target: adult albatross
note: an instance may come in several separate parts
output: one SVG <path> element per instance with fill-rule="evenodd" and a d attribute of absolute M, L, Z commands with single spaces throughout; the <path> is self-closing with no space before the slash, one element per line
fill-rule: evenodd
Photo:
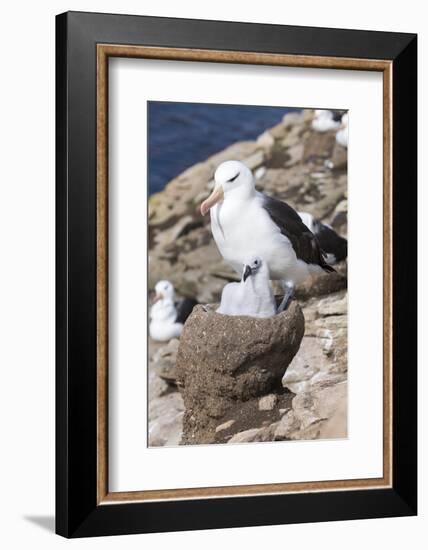
<path fill-rule="evenodd" d="M 197 302 L 196 300 L 188 298 L 183 299 L 177 302 L 175 299 L 175 291 L 172 283 L 166 280 L 161 280 L 155 286 L 156 295 L 152 303 L 150 314 L 149 333 L 152 339 L 158 341 L 167 341 L 173 338 L 179 338 L 183 329 L 184 324 Z"/>
<path fill-rule="evenodd" d="M 300 284 L 312 273 L 335 271 L 326 261 L 316 238 L 303 222 L 295 210 L 286 203 L 256 191 L 253 175 L 249 168 L 240 161 L 226 161 L 219 165 L 215 173 L 215 186 L 213 192 L 201 205 L 200 210 L 203 216 L 210 210 L 212 233 L 218 248 L 224 259 L 239 275 L 246 259 L 253 256 L 261 256 L 267 264 L 271 280 L 281 280 L 284 292 L 284 297 L 278 309 L 278 313 L 285 309 L 293 293 L 295 285 Z"/>

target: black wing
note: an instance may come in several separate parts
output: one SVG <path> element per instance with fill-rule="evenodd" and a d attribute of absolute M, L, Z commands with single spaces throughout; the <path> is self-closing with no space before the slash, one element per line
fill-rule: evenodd
<path fill-rule="evenodd" d="M 347 258 L 347 240 L 339 235 L 330 227 L 318 222 L 314 229 L 320 246 L 325 253 L 334 254 L 336 263 Z"/>
<path fill-rule="evenodd" d="M 192 312 L 193 308 L 199 303 L 195 300 L 190 298 L 185 298 L 179 302 L 176 306 L 177 311 L 176 322 L 184 324 L 185 322 Z"/>
<path fill-rule="evenodd" d="M 295 210 L 286 203 L 263 194 L 263 205 L 273 221 L 279 228 L 282 234 L 289 239 L 298 258 L 309 264 L 318 265 L 328 272 L 336 271 L 326 263 L 323 253 L 316 237 L 307 227 L 302 221 L 300 217 Z"/>
<path fill-rule="evenodd" d="M 344 116 L 345 111 L 338 111 L 334 110 L 333 112 L 332 110 L 332 117 L 335 122 L 340 122 L 342 118 L 343 114 Z"/>

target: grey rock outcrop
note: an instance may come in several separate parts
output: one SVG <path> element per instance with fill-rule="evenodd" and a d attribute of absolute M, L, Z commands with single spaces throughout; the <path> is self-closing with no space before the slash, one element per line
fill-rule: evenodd
<path fill-rule="evenodd" d="M 178 445 L 181 438 L 184 409 L 183 400 L 175 384 L 175 365 L 178 341 L 173 339 L 167 345 L 158 343 L 150 340 L 149 350 L 148 381 L 148 446 L 171 446 Z"/>
<path fill-rule="evenodd" d="M 305 308 L 306 330 L 299 353 L 293 360 L 283 378 L 283 386 L 295 394 L 292 403 L 292 409 L 283 417 L 276 433 L 276 439 L 307 439 L 342 438 L 347 436 L 347 297 L 345 291 L 339 291 L 319 300 L 311 299 Z"/>
<path fill-rule="evenodd" d="M 216 428 L 228 420 L 232 410 L 239 418 L 239 408 L 249 401 L 254 401 L 258 411 L 259 397 L 267 395 L 275 391 L 282 391 L 281 380 L 286 370 L 299 348 L 304 332 L 304 319 L 299 305 L 293 300 L 285 312 L 267 319 L 260 319 L 248 317 L 232 317 L 218 314 L 212 309 L 207 311 L 201 306 L 196 307 L 187 321 L 181 336 L 176 368 L 177 381 L 184 400 L 185 409 L 182 444 L 216 443 Z"/>
<path fill-rule="evenodd" d="M 176 360 L 179 344 L 179 340 L 175 338 L 170 340 L 167 345 L 163 346 L 157 350 L 153 357 L 153 361 L 155 372 L 160 379 L 171 385 L 176 385 Z"/>
<path fill-rule="evenodd" d="M 184 410 L 183 402 L 179 392 L 171 392 L 160 398 L 151 401 L 149 405 L 149 446 L 174 446 L 179 445 L 181 437 L 181 429 Z"/>

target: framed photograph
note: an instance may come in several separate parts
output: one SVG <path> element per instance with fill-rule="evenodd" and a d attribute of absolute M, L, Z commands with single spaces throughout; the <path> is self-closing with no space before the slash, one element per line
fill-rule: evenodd
<path fill-rule="evenodd" d="M 417 514 L 416 323 L 416 100 L 417 37 L 409 34 L 69 12 L 56 17 L 57 338 L 56 403 L 56 533 L 74 537 L 402 516 Z"/>

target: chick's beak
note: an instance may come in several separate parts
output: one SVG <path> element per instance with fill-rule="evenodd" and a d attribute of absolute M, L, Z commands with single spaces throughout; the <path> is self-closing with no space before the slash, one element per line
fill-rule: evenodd
<path fill-rule="evenodd" d="M 160 300 L 163 299 L 163 295 L 160 293 L 156 293 L 156 294 L 152 302 L 152 304 L 154 304 Z"/>
<path fill-rule="evenodd" d="M 249 276 L 250 276 L 252 271 L 250 266 L 249 265 L 245 265 L 245 267 L 243 277 L 243 278 L 244 283 Z"/>
<path fill-rule="evenodd" d="M 217 186 L 213 191 L 209 197 L 204 201 L 202 203 L 200 207 L 200 211 L 203 217 L 215 204 L 216 204 L 221 200 L 223 200 L 224 196 L 223 189 L 221 186 Z"/>

